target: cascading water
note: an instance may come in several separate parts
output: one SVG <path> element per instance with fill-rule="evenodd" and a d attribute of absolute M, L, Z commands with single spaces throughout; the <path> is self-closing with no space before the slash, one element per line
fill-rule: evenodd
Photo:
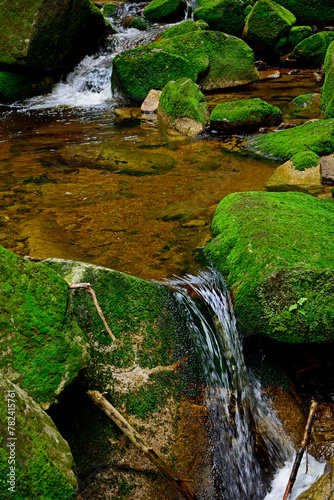
<path fill-rule="evenodd" d="M 178 299 L 184 308 L 191 328 L 197 341 L 197 348 L 203 361 L 202 366 L 207 389 L 206 398 L 213 429 L 212 444 L 213 471 L 218 498 L 229 500 L 260 500 L 264 498 L 268 487 L 268 469 L 273 470 L 292 457 L 293 451 L 281 425 L 272 409 L 262 400 L 259 383 L 248 375 L 237 330 L 231 300 L 223 280 L 216 272 L 201 272 L 196 276 L 187 276 L 182 279 L 177 278 L 170 282 L 170 286 L 178 291 Z M 189 289 L 202 299 L 202 303 L 190 297 Z"/>

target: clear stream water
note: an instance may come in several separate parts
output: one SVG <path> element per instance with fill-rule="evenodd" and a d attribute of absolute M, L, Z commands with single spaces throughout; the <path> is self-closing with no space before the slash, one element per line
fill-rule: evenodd
<path fill-rule="evenodd" d="M 79 260 L 102 265 L 148 279 L 159 279 L 199 270 L 198 249 L 210 239 L 210 225 L 215 208 L 222 198 L 233 191 L 264 190 L 263 185 L 276 168 L 275 163 L 228 151 L 225 143 L 220 137 L 207 135 L 191 139 L 170 137 L 160 128 L 155 115 L 142 115 L 139 108 L 120 109 L 125 103 L 122 96 L 113 95 L 110 83 L 113 59 L 117 53 L 153 40 L 167 26 L 155 25 L 146 32 L 124 28 L 123 20 L 140 12 L 146 3 L 122 6 L 114 22 L 120 33 L 109 38 L 106 47 L 93 56 L 88 56 L 63 80 L 55 85 L 52 93 L 8 106 L 0 106 L 0 244 L 22 255 L 27 254 L 40 259 L 55 257 Z M 204 360 L 208 388 L 207 401 L 215 430 L 212 442 L 212 452 L 217 491 L 228 500 L 258 499 L 277 500 L 282 498 L 291 465 L 292 450 L 275 415 L 262 399 L 258 382 L 247 373 L 230 300 L 221 279 L 216 274 L 201 272 L 196 275 L 172 281 L 172 286 L 177 289 L 189 320 L 198 331 L 198 341 Z M 210 109 L 219 102 L 250 97 L 261 97 L 281 108 L 287 121 L 299 122 L 288 114 L 289 103 L 295 96 L 321 90 L 311 71 L 301 71 L 297 78 L 284 69 L 280 79 L 260 82 L 241 89 L 208 95 Z M 265 496 L 268 489 L 255 448 L 255 435 L 262 435 L 262 445 L 267 451 L 271 468 L 285 465 L 272 484 L 273 490 Z M 323 466 L 310 459 L 310 474 L 297 480 L 293 498 L 319 475 Z M 185 291 L 185 285 L 193 287 L 206 304 L 213 319 L 209 322 Z"/>

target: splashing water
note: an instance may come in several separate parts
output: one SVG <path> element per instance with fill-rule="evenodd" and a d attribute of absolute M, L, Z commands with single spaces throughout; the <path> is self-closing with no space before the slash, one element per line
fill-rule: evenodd
<path fill-rule="evenodd" d="M 203 361 L 202 365 L 207 388 L 206 398 L 213 430 L 212 443 L 213 470 L 216 490 L 220 498 L 228 500 L 260 500 L 264 498 L 267 488 L 263 470 L 282 466 L 287 459 L 291 459 L 293 451 L 290 443 L 278 419 L 272 409 L 268 407 L 262 399 L 259 383 L 249 377 L 245 364 L 237 330 L 230 296 L 222 279 L 216 272 L 202 272 L 197 276 L 187 276 L 182 279 L 177 278 L 169 282 L 170 286 L 178 291 L 178 301 L 185 307 L 189 324 L 197 339 L 197 348 Z M 196 293 L 202 300 L 202 304 L 190 297 L 189 290 Z M 259 439 L 265 456 L 259 452 Z M 202 310 L 205 304 L 206 311 Z"/>

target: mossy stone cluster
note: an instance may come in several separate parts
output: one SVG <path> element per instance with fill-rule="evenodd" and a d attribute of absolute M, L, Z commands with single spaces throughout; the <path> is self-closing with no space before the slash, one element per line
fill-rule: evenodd
<path fill-rule="evenodd" d="M 288 33 L 283 37 L 278 40 L 274 47 L 274 52 L 279 56 L 292 52 L 295 47 L 301 42 L 305 39 L 313 35 L 313 32 L 311 26 L 293 26 Z"/>
<path fill-rule="evenodd" d="M 80 369 L 87 365 L 89 359 L 86 342 L 81 331 L 75 322 L 69 304 L 69 292 L 67 283 L 58 274 L 42 264 L 29 262 L 0 246 L 0 316 L 1 346 L 0 369 L 2 373 L 25 390 L 42 406 L 46 408 L 55 401 L 62 389 L 76 377 Z"/>
<path fill-rule="evenodd" d="M 0 495 L 2 500 L 21 500 L 35 498 L 49 500 L 73 500 L 76 496 L 78 486 L 76 476 L 74 461 L 68 444 L 62 437 L 51 419 L 27 393 L 11 382 L 0 373 L 0 386 L 1 392 L 0 409 Z M 9 435 L 7 425 L 12 422 L 10 408 L 14 408 L 15 425 L 13 424 L 15 440 L 8 440 Z M 10 467 L 14 467 L 15 479 L 15 492 L 7 490 L 10 485 L 8 482 Z M 8 462 L 9 458 L 15 456 L 15 462 Z M 10 448 L 7 444 L 14 445 L 14 447 Z M 12 448 L 12 454 L 8 454 Z"/>
<path fill-rule="evenodd" d="M 238 0 L 209 0 L 202 6 L 194 11 L 194 20 L 203 20 L 207 22 L 210 30 L 217 31 L 221 31 L 228 34 L 236 36 L 241 36 L 244 25 L 243 3 Z"/>
<path fill-rule="evenodd" d="M 276 160 L 284 161 L 288 160 L 297 153 L 305 151 L 310 151 L 319 156 L 328 155 L 334 151 L 334 121 L 330 119 L 325 120 L 321 119 L 313 122 L 309 122 L 293 128 L 277 132 L 272 132 L 267 134 L 252 136 L 246 139 L 246 146 L 249 151 L 254 152 L 262 156 Z"/>
<path fill-rule="evenodd" d="M 158 112 L 161 110 L 170 117 L 171 124 L 178 118 L 187 117 L 195 121 L 205 125 L 207 123 L 208 113 L 208 105 L 205 97 L 196 84 L 191 79 L 182 78 L 180 80 L 169 82 L 164 88 L 160 97 Z"/>
<path fill-rule="evenodd" d="M 177 20 L 181 20 L 184 14 L 187 5 L 185 0 L 152 0 L 147 6 L 144 11 L 144 15 L 147 20 L 153 23 L 158 22 L 169 22 Z"/>
<path fill-rule="evenodd" d="M 1 5 L 0 18 L 0 62 L 9 65 L 20 65 L 49 70 L 65 68 L 71 68 L 88 52 L 92 50 L 99 40 L 106 32 L 106 24 L 103 14 L 88 0 L 65 0 L 61 2 L 50 2 L 46 0 L 12 0 Z"/>
<path fill-rule="evenodd" d="M 172 80 L 177 80 L 182 77 L 189 78 L 200 85 L 202 89 L 208 90 L 242 85 L 258 79 L 258 75 L 254 63 L 254 53 L 245 42 L 235 37 L 220 32 L 206 31 L 196 31 L 156 42 L 127 51 L 115 57 L 112 79 L 113 87 L 121 90 L 127 97 L 140 102 L 144 100 L 151 89 L 162 90 L 167 83 Z"/>
<path fill-rule="evenodd" d="M 282 113 L 278 107 L 268 104 L 267 102 L 257 98 L 253 98 L 236 101 L 232 101 L 219 104 L 214 108 L 210 116 L 210 123 L 213 128 L 228 133 L 241 132 L 245 130 L 252 130 L 257 129 L 262 126 L 272 126 L 281 123 L 282 119 Z"/>
<path fill-rule="evenodd" d="M 9 102 L 20 100 L 51 92 L 53 85 L 53 79 L 51 75 L 45 74 L 40 75 L 35 73 L 31 74 L 27 73 L 7 71 L 0 71 L 0 101 Z"/>
<path fill-rule="evenodd" d="M 324 62 L 327 50 L 330 44 L 334 39 L 334 32 L 327 31 L 329 32 L 324 31 L 315 34 L 303 40 L 298 44 L 295 47 L 291 55 L 291 58 L 296 60 L 301 63 L 306 65 L 317 66 L 321 66 Z"/>
<path fill-rule="evenodd" d="M 243 33 L 243 38 L 250 46 L 256 50 L 268 51 L 275 45 L 277 41 L 285 35 L 296 22 L 295 16 L 289 11 L 277 3 L 271 0 L 260 0 L 253 6 L 252 10 L 247 18 Z"/>
<path fill-rule="evenodd" d="M 241 332 L 264 335 L 283 342 L 332 342 L 334 338 L 334 327 L 332 319 L 334 312 L 334 278 L 333 239 L 329 229 L 334 224 L 334 204 L 332 200 L 321 200 L 306 194 L 293 192 L 283 193 L 248 192 L 231 194 L 221 201 L 216 211 L 213 221 L 213 239 L 205 248 L 206 255 L 223 274 L 232 290 L 235 303 L 235 310 Z"/>
<path fill-rule="evenodd" d="M 334 118 L 334 41 L 329 46 L 326 55 L 323 69 L 325 76 L 324 84 L 321 91 L 321 105 L 325 118 Z"/>

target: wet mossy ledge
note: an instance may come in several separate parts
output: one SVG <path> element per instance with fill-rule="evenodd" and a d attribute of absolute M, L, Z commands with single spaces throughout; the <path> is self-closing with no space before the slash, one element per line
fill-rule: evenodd
<path fill-rule="evenodd" d="M 248 192 L 231 194 L 221 201 L 216 211 L 213 221 L 213 239 L 205 248 L 205 252 L 208 257 L 227 279 L 227 284 L 231 287 L 235 303 L 235 310 L 241 333 L 263 335 L 280 341 L 293 343 L 314 342 L 334 342 L 334 269 L 332 228 L 334 223 L 334 204 L 332 200 L 318 199 L 306 194 L 293 192 L 283 193 Z"/>

